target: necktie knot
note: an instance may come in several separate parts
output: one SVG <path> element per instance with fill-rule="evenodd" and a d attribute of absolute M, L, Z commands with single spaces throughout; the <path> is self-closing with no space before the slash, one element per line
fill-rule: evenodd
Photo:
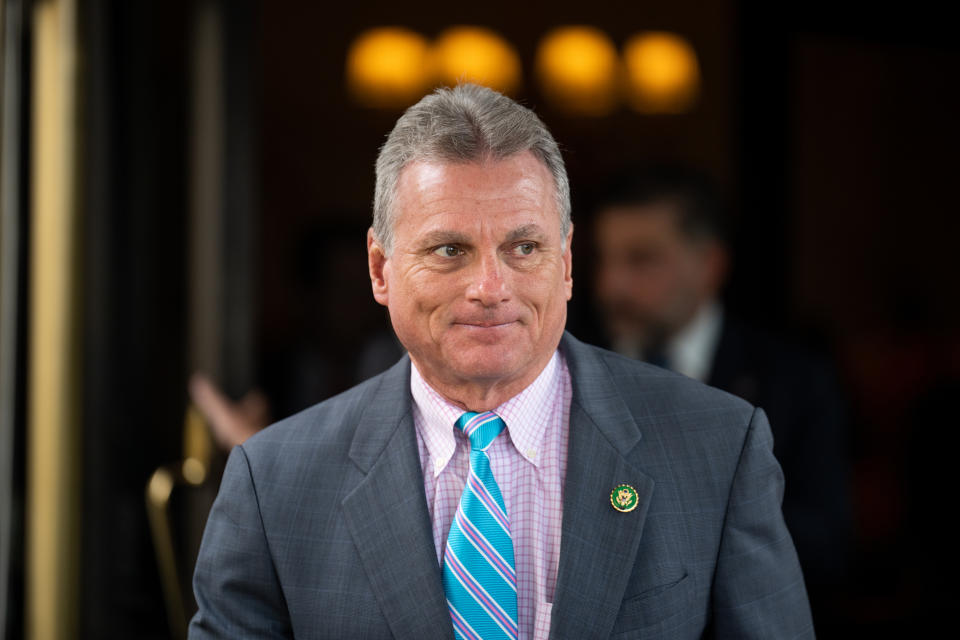
<path fill-rule="evenodd" d="M 456 426 L 464 432 L 470 440 L 472 450 L 485 451 L 505 427 L 503 420 L 494 413 L 489 411 L 484 413 L 466 412 L 458 419 Z"/>

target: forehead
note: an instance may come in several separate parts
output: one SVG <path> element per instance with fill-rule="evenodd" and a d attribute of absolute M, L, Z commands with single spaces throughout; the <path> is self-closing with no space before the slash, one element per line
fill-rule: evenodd
<path fill-rule="evenodd" d="M 680 225 L 679 211 L 673 203 L 664 202 L 639 205 L 615 205 L 600 211 L 596 219 L 598 235 L 615 238 L 622 241 L 628 241 L 632 238 L 656 236 L 666 238 L 675 238 L 682 235 Z"/>
<path fill-rule="evenodd" d="M 456 223 L 463 225 L 473 222 L 519 224 L 532 223 L 560 227 L 560 219 L 557 209 L 553 179 L 547 168 L 528 151 L 500 160 L 464 163 L 417 161 L 410 164 L 401 173 L 396 192 L 396 227 Z"/>

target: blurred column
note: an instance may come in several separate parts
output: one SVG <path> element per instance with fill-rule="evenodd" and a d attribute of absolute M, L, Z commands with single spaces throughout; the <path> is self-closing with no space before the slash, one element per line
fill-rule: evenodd
<path fill-rule="evenodd" d="M 253 385 L 255 352 L 253 341 L 256 253 L 253 240 L 257 194 L 254 160 L 256 131 L 251 85 L 255 61 L 253 2 L 244 0 L 225 3 L 220 0 L 204 0 L 196 4 L 192 42 L 191 167 L 189 182 L 191 208 L 190 237 L 190 334 L 188 362 L 193 369 L 207 371 L 231 395 L 241 395 Z"/>
<path fill-rule="evenodd" d="M 190 47 L 189 162 L 188 282 L 189 298 L 187 363 L 191 371 L 206 372 L 227 394 L 237 399 L 253 387 L 255 375 L 254 318 L 256 281 L 255 216 L 258 193 L 255 172 L 256 134 L 251 85 L 255 65 L 254 10 L 253 0 L 203 0 L 194 4 Z M 215 459 L 210 481 L 185 496 L 187 520 L 184 524 L 180 589 L 187 619 L 195 612 L 190 579 L 209 509 L 215 496 L 223 460 Z M 177 616 L 170 586 L 166 590 L 171 623 Z M 185 457 L 196 453 L 186 453 L 192 438 L 185 436 Z"/>
<path fill-rule="evenodd" d="M 21 186 L 24 174 L 21 163 L 24 141 L 22 109 L 23 98 L 23 2 L 11 0 L 0 5 L 0 132 L 0 636 L 15 637 L 22 634 L 22 577 L 23 573 L 22 536 L 23 495 L 22 460 L 24 403 L 24 351 L 21 341 L 24 334 L 23 321 L 26 290 L 22 265 L 26 253 L 22 248 L 26 237 L 25 210 Z"/>
<path fill-rule="evenodd" d="M 222 351 L 221 328 L 224 271 L 221 257 L 223 246 L 221 229 L 223 225 L 223 141 L 224 137 L 223 52 L 222 15 L 217 0 L 202 0 L 195 7 L 191 48 L 192 65 L 190 115 L 191 123 L 189 192 L 191 210 L 189 228 L 190 239 L 189 270 L 190 277 L 189 364 L 193 369 L 201 369 L 219 378 Z"/>
<path fill-rule="evenodd" d="M 258 133 L 254 80 L 259 59 L 256 32 L 258 3 L 251 0 L 222 1 L 224 22 L 224 80 L 223 89 L 225 134 L 222 147 L 224 172 L 221 177 L 225 220 L 222 229 L 224 241 L 223 258 L 226 275 L 223 284 L 223 313 L 221 317 L 224 344 L 221 378 L 227 390 L 237 394 L 247 392 L 255 383 L 256 361 L 255 329 L 258 277 L 258 246 L 256 242 L 259 214 Z"/>
<path fill-rule="evenodd" d="M 71 0 L 47 0 L 33 3 L 33 62 L 30 273 L 28 414 L 26 637 L 48 639 L 73 637 L 79 625 L 80 477 L 78 329 L 78 244 L 79 212 L 76 174 L 77 140 L 78 132 L 76 3 Z"/>

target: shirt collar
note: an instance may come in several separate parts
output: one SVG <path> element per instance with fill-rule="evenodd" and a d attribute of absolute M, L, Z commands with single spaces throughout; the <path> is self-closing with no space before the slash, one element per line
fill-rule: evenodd
<path fill-rule="evenodd" d="M 546 408 L 551 407 L 551 398 L 560 397 L 561 372 L 559 351 L 555 351 L 551 359 L 535 380 L 522 391 L 496 408 L 494 412 L 504 420 L 509 437 L 519 454 L 535 466 L 539 466 L 547 422 Z M 465 410 L 449 402 L 426 382 L 411 360 L 411 391 L 415 407 L 420 412 L 422 419 L 420 434 L 430 455 L 434 476 L 438 476 L 448 464 L 456 449 L 456 440 L 454 435 L 455 423 Z"/>
<path fill-rule="evenodd" d="M 692 378 L 703 381 L 709 376 L 722 324 L 722 311 L 719 303 L 712 301 L 701 306 L 694 318 L 670 341 L 667 348 L 672 368 L 676 371 Z"/>

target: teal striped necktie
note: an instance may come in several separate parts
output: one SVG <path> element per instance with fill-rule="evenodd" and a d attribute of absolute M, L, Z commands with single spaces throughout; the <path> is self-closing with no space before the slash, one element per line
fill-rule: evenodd
<path fill-rule="evenodd" d="M 492 412 L 476 413 L 466 412 L 455 425 L 468 436 L 471 444 L 469 475 L 445 546 L 443 562 L 443 581 L 456 638 L 463 640 L 486 640 L 503 638 L 515 640 L 518 636 L 516 578 L 513 545 L 509 520 L 500 490 L 493 476 L 486 450 L 505 426 L 501 418 Z"/>

